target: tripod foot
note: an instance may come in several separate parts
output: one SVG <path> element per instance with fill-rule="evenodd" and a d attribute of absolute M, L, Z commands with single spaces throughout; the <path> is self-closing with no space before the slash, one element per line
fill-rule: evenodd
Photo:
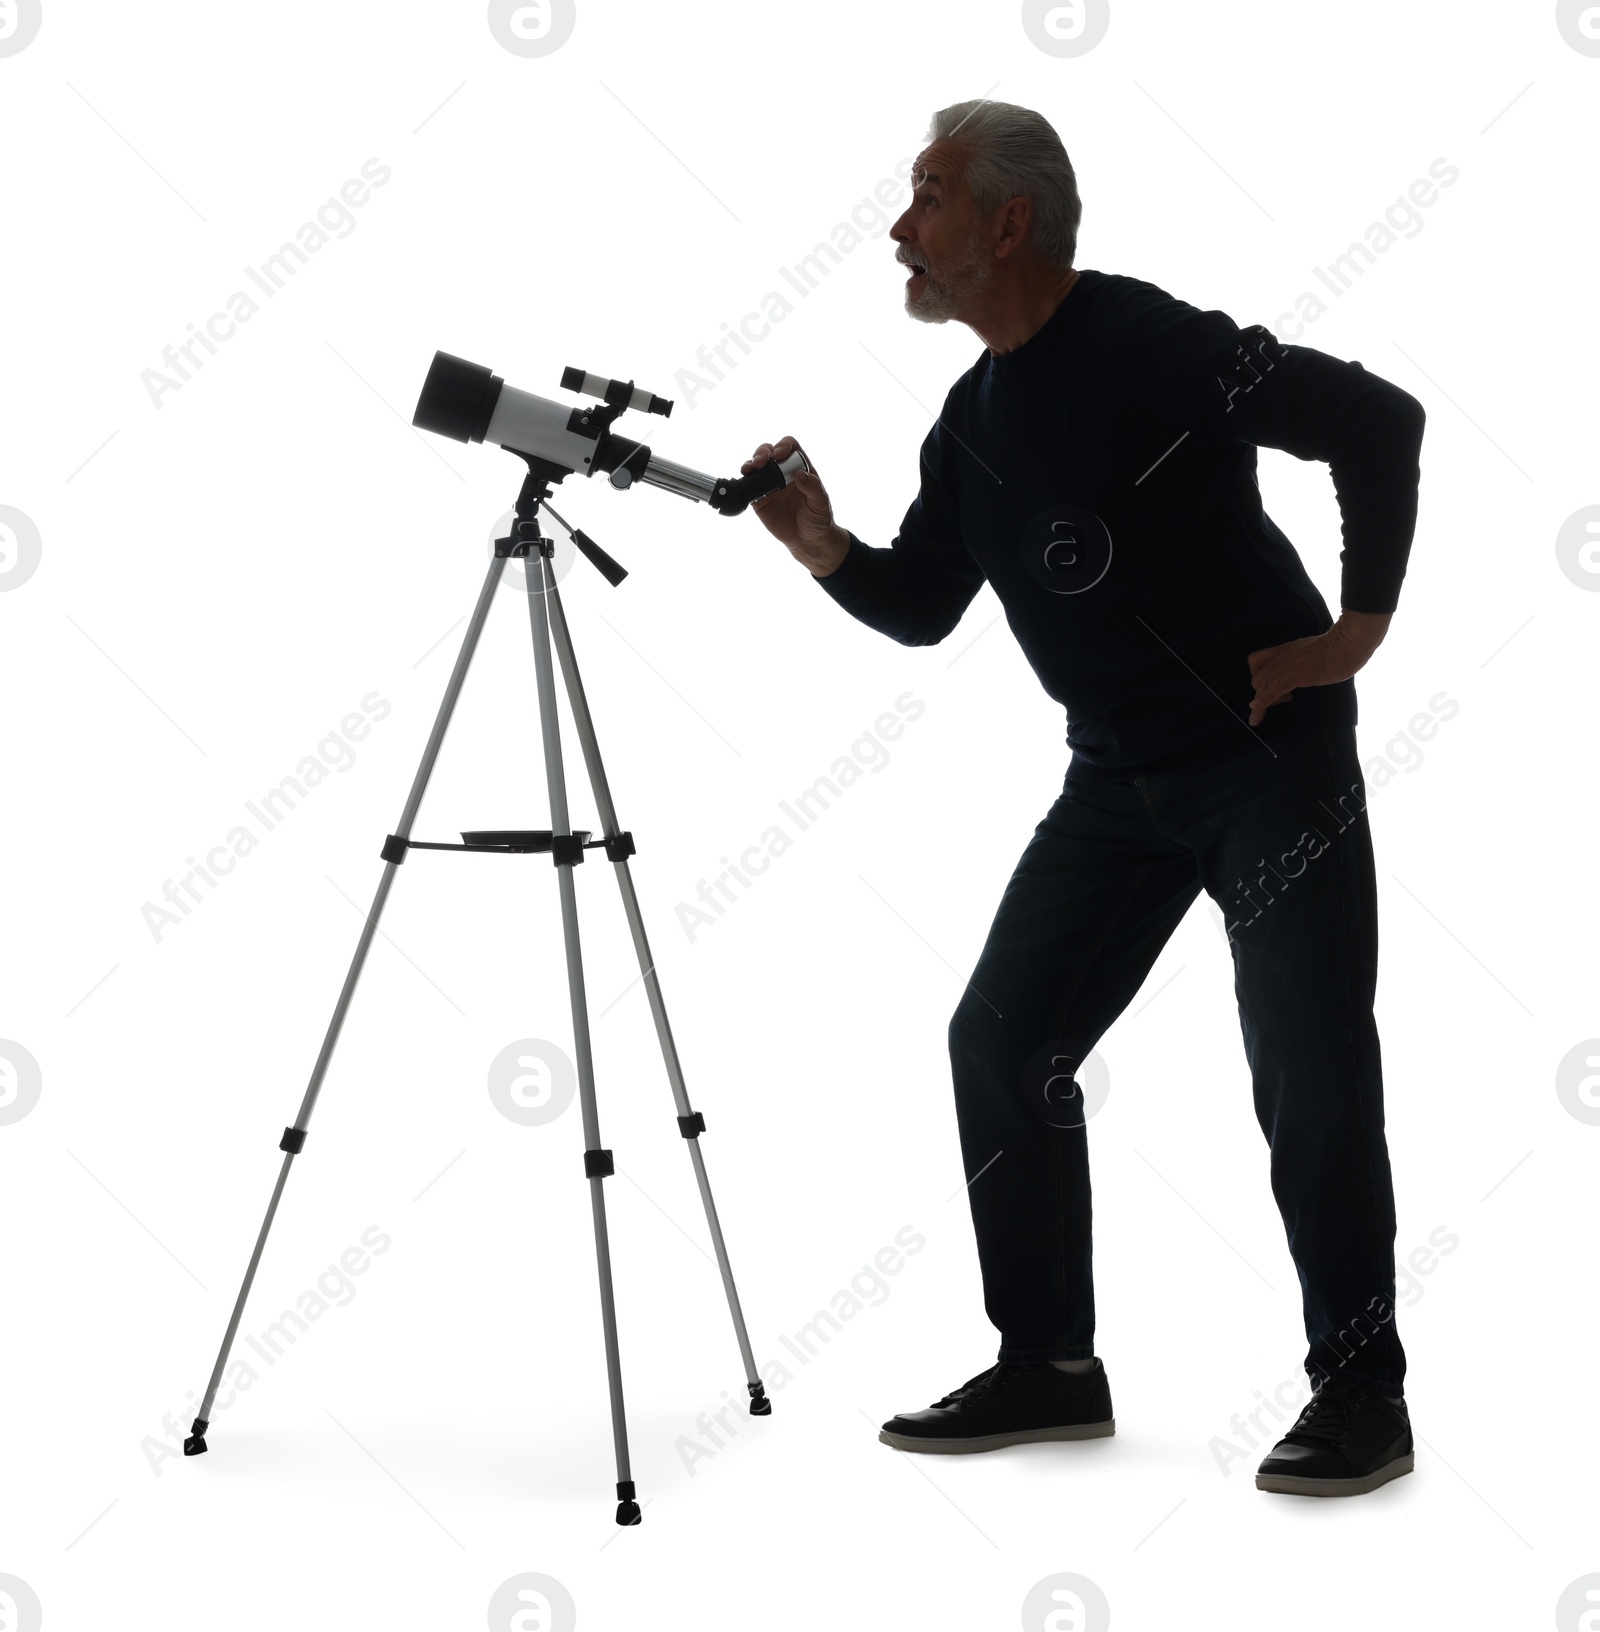
<path fill-rule="evenodd" d="M 770 1400 L 765 1396 L 764 1384 L 760 1382 L 746 1384 L 751 1397 L 749 1414 L 760 1416 L 770 1415 L 772 1408 Z"/>
<path fill-rule="evenodd" d="M 624 1526 L 641 1524 L 642 1520 L 641 1509 L 634 1499 L 635 1491 L 635 1484 L 631 1480 L 618 1482 L 616 1489 L 619 1500 L 616 1516 L 616 1524 Z"/>
<path fill-rule="evenodd" d="M 204 1436 L 209 1425 L 207 1420 L 198 1417 L 193 1422 L 191 1435 L 184 1440 L 183 1448 L 185 1456 L 192 1456 L 204 1453 L 208 1449 Z"/>

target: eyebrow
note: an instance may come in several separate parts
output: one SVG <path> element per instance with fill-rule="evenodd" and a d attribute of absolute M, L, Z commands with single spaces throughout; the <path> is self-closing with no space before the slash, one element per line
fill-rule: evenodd
<path fill-rule="evenodd" d="M 940 186 L 944 185 L 944 179 L 939 173 L 923 170 L 919 170 L 913 174 L 913 183 L 917 186 L 927 185 Z"/>

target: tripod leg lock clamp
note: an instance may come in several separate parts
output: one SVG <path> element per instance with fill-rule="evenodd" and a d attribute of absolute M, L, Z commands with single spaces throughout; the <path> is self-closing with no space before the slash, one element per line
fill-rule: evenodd
<path fill-rule="evenodd" d="M 591 1178 L 611 1176 L 614 1172 L 613 1152 L 608 1149 L 585 1150 L 584 1161 L 586 1177 Z"/>
<path fill-rule="evenodd" d="M 307 1135 L 307 1130 L 287 1126 L 280 1141 L 279 1149 L 292 1155 L 299 1154 L 304 1146 Z"/>
<path fill-rule="evenodd" d="M 628 831 L 623 831 L 604 839 L 604 846 L 608 859 L 614 862 L 620 862 L 637 852 L 632 834 Z"/>
<path fill-rule="evenodd" d="M 686 1139 L 692 1139 L 707 1130 L 702 1112 L 696 1112 L 691 1115 L 678 1117 L 677 1121 L 682 1137 Z"/>
<path fill-rule="evenodd" d="M 409 844 L 407 839 L 391 834 L 386 836 L 381 852 L 381 858 L 387 863 L 399 864 L 405 861 Z"/>
<path fill-rule="evenodd" d="M 580 864 L 584 861 L 585 835 L 575 834 L 551 834 L 551 851 L 553 863 L 558 866 Z"/>

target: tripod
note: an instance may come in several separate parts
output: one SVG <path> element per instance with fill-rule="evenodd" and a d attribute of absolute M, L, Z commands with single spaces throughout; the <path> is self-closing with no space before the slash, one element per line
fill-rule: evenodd
<path fill-rule="evenodd" d="M 204 1453 L 211 1410 L 293 1161 L 305 1145 L 308 1123 L 398 868 L 412 849 L 513 853 L 549 852 L 557 872 L 584 1139 L 584 1168 L 590 1187 L 617 1477 L 618 1524 L 638 1524 L 641 1516 L 630 1471 L 603 1183 L 614 1172 L 613 1154 L 601 1146 L 573 873 L 587 849 L 603 848 L 614 869 L 677 1110 L 678 1129 L 688 1146 L 745 1370 L 752 1416 L 771 1412 L 755 1363 L 698 1139 L 706 1127 L 702 1113 L 692 1111 L 627 861 L 635 849 L 631 834 L 619 828 L 556 584 L 552 543 L 539 531 L 538 508 L 549 508 L 550 484 L 567 472 L 526 453 L 529 470 L 518 497 L 510 536 L 499 539 L 396 832 L 387 836 L 381 854 L 386 865 L 295 1122 L 279 1141 L 284 1159 L 205 1393 L 184 1448 L 186 1456 Z M 412 840 L 412 828 L 508 558 L 525 561 L 544 757 L 552 824 L 551 830 L 463 832 L 460 845 Z M 551 651 L 558 659 L 604 833 L 599 839 L 570 827 Z M 580 530 L 571 530 L 575 544 L 614 586 L 626 573 Z M 531 584 L 536 561 L 541 588 Z"/>

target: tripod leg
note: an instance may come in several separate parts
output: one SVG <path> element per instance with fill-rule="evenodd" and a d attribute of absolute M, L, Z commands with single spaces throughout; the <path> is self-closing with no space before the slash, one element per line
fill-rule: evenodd
<path fill-rule="evenodd" d="M 772 1410 L 757 1370 L 698 1138 L 704 1130 L 704 1117 L 691 1111 L 689 1098 L 625 853 L 613 858 L 614 868 L 678 1114 L 678 1126 L 688 1146 L 746 1374 L 751 1414 L 768 1415 Z M 559 596 L 552 580 L 547 597 L 552 634 L 605 836 L 612 839 L 620 830 Z"/>
<path fill-rule="evenodd" d="M 184 1443 L 185 1456 L 204 1453 L 210 1414 L 293 1160 L 304 1146 L 308 1124 L 404 850 L 390 859 L 386 845 L 385 867 L 294 1125 L 285 1129 L 279 1146 L 286 1154 L 192 1431 Z M 408 839 L 504 569 L 505 559 L 497 556 L 490 565 L 396 832 L 399 839 Z"/>
<path fill-rule="evenodd" d="M 560 858 L 560 835 L 571 835 L 546 608 L 554 592 L 555 580 L 549 555 L 539 557 L 544 592 L 531 591 L 528 595 L 542 733 L 559 890 L 577 1070 L 585 1140 L 585 1169 L 590 1186 L 617 1473 L 618 1524 L 638 1524 L 641 1517 L 630 1469 L 603 1183 L 614 1170 L 612 1153 L 601 1146 L 573 874 L 574 860 Z"/>

